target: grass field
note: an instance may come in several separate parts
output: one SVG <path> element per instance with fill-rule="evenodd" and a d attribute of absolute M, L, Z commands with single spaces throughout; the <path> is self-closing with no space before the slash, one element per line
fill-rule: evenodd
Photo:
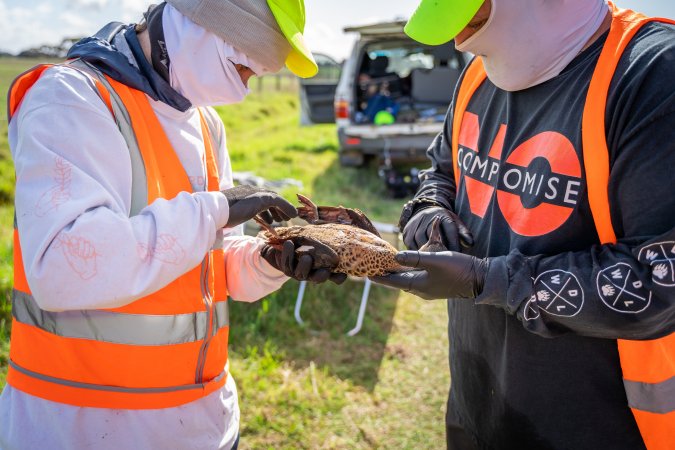
<path fill-rule="evenodd" d="M 329 284 L 308 286 L 302 315 L 308 324 L 304 329 L 294 322 L 293 309 L 299 283 L 290 280 L 281 290 L 254 304 L 233 304 L 231 311 L 231 371 L 238 384 L 242 410 L 241 449 L 338 448 L 342 449 L 389 448 L 393 449 L 444 448 L 443 417 L 448 382 L 445 304 L 441 302 L 425 302 L 414 297 L 378 287 L 372 288 L 364 327 L 356 337 L 346 337 L 344 333 L 354 325 L 363 283 L 350 281 L 339 287 Z M 374 220 L 396 222 L 403 201 L 386 199 L 384 187 L 373 169 L 343 169 L 337 162 L 337 143 L 334 126 L 299 127 L 298 95 L 290 85 L 276 91 L 273 81 L 254 91 L 244 103 L 218 109 L 227 129 L 228 146 L 235 171 L 249 171 L 269 179 L 293 178 L 302 181 L 305 193 L 321 204 L 340 204 L 360 207 Z M 12 273 L 11 258 L 13 172 L 6 141 L 6 122 L 4 105 L 0 113 L 0 373 L 0 387 L 3 383 L 8 354 L 9 306 Z M 0 58 L 0 97 L 5 95 L 9 81 L 34 62 Z M 282 194 L 294 201 L 295 190 L 287 189 Z"/>

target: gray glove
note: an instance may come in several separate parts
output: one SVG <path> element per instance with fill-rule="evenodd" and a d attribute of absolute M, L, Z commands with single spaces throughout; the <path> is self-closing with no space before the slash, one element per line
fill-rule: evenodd
<path fill-rule="evenodd" d="M 460 243 L 464 248 L 473 246 L 474 240 L 471 232 L 455 213 L 445 208 L 436 206 L 429 206 L 415 212 L 412 217 L 405 226 L 403 232 L 403 240 L 407 248 L 412 250 L 416 250 L 423 246 L 428 240 L 431 232 L 431 225 L 434 218 L 438 216 L 441 220 L 440 225 L 440 231 L 444 246 L 449 250 L 454 251 L 460 251 Z"/>
<path fill-rule="evenodd" d="M 369 277 L 373 282 L 387 286 L 397 288 L 411 293 L 427 300 L 449 298 L 475 298 L 482 292 L 489 265 L 488 259 L 480 259 L 473 256 L 455 252 L 445 252 L 431 253 L 415 251 L 403 251 L 396 254 L 396 259 L 401 265 L 418 269 L 407 272 L 401 272 L 379 277 Z"/>
<path fill-rule="evenodd" d="M 317 283 L 322 283 L 329 280 L 337 284 L 343 283 L 346 279 L 348 275 L 341 273 L 335 273 L 327 268 L 323 268 L 313 269 L 314 259 L 310 253 L 304 252 L 300 255 L 297 255 L 295 246 L 291 240 L 284 242 L 281 250 L 269 245 L 265 245 L 261 250 L 261 256 L 271 265 L 288 276 L 300 281 L 311 281 Z M 334 268 L 338 263 L 337 259 L 332 263 Z"/>
<path fill-rule="evenodd" d="M 289 202 L 275 192 L 265 189 L 248 185 L 240 185 L 235 187 L 221 191 L 228 200 L 229 210 L 229 216 L 228 221 L 225 227 L 230 228 L 245 222 L 251 219 L 257 215 L 270 224 L 274 221 L 281 222 L 297 216 L 298 214 L 297 209 Z"/>

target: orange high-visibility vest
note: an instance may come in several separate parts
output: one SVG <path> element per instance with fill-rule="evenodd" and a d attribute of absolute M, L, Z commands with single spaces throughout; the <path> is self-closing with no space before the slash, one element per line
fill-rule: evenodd
<path fill-rule="evenodd" d="M 201 398 L 224 386 L 227 375 L 229 321 L 223 250 L 211 250 L 201 264 L 158 291 L 122 307 L 112 309 L 54 312 L 41 310 L 33 297 L 24 272 L 19 236 L 15 221 L 14 244 L 14 286 L 12 302 L 13 316 L 9 367 L 7 382 L 16 389 L 47 400 L 85 407 L 133 409 L 152 409 L 178 406 Z M 119 83 L 79 61 L 73 67 L 84 72 L 94 80 L 99 95 L 108 107 L 128 145 L 136 150 L 140 159 L 134 164 L 132 180 L 145 180 L 142 186 L 134 186 L 132 194 L 132 214 L 159 198 L 171 199 L 183 191 L 192 192 L 192 186 L 145 94 Z M 19 76 L 12 85 L 8 99 L 10 120 L 28 91 L 50 65 L 41 65 Z M 207 120 L 200 110 L 206 157 L 208 191 L 219 190 L 219 176 Z"/>
<path fill-rule="evenodd" d="M 605 113 L 607 96 L 612 78 L 625 48 L 642 26 L 652 21 L 675 24 L 672 19 L 650 18 L 632 11 L 618 8 L 610 2 L 613 16 L 610 30 L 591 80 L 582 117 L 582 136 L 583 154 L 590 207 L 601 244 L 612 244 L 617 241 L 611 221 L 608 195 L 609 173 L 609 153 L 606 141 L 605 124 Z M 675 374 L 675 332 L 663 338 L 643 341 L 617 340 L 627 399 L 639 428 L 646 447 L 650 450 L 675 450 Z M 458 141 L 465 111 L 473 95 L 487 77 L 481 58 L 475 58 L 466 71 L 456 96 L 452 134 L 452 151 L 455 182 L 458 191 L 460 180 L 460 170 L 458 166 Z"/>

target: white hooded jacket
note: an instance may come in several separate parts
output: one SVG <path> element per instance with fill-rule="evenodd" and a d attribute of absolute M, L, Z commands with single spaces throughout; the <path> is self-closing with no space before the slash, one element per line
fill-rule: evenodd
<path fill-rule="evenodd" d="M 160 288 L 197 265 L 212 246 L 228 218 L 228 203 L 221 192 L 204 192 L 206 173 L 200 118 L 196 107 L 182 112 L 160 102 L 148 99 L 197 192 L 181 194 L 171 200 L 157 200 L 129 219 L 131 184 L 130 153 L 111 115 L 93 88 L 87 76 L 73 69 L 60 66 L 48 70 L 27 94 L 9 126 L 9 141 L 16 168 L 16 212 L 27 279 L 42 309 L 55 311 L 106 308 L 125 305 Z M 223 388 L 202 399 L 179 407 L 156 410 L 117 410 L 79 407 L 42 400 L 6 385 L 0 397 L 0 448 L 21 449 L 106 449 L 231 448 L 238 436 L 239 416 L 236 387 L 231 375 Z M 254 301 L 279 288 L 288 279 L 259 256 L 263 241 L 241 235 L 240 229 L 225 230 L 224 247 L 228 291 L 234 300 Z M 166 236 L 182 250 L 162 258 L 145 258 L 136 250 L 155 236 Z M 233 186 L 232 173 L 225 138 L 216 152 L 222 190 Z"/>

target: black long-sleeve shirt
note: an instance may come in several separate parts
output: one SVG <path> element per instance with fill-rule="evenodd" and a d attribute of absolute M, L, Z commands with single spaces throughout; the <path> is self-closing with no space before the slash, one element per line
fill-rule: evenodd
<path fill-rule="evenodd" d="M 556 449 L 636 449 L 645 448 L 625 397 L 616 339 L 653 339 L 675 332 L 675 30 L 673 26 L 652 22 L 637 34 L 622 57 L 609 90 L 605 121 L 610 160 L 609 201 L 617 245 L 600 245 L 589 206 L 582 152 L 581 119 L 589 84 L 606 35 L 575 58 L 557 78 L 520 92 L 503 92 L 486 79 L 471 99 L 464 119 L 467 125 L 459 140 L 460 188 L 456 195 L 450 143 L 454 103 L 450 108 L 444 130 L 427 150 L 433 166 L 421 174 L 422 183 L 416 197 L 433 198 L 454 210 L 472 231 L 476 244 L 465 252 L 490 259 L 490 267 L 484 290 L 474 303 L 452 299 L 448 301 L 451 380 L 449 415 L 462 424 L 481 448 Z"/>

